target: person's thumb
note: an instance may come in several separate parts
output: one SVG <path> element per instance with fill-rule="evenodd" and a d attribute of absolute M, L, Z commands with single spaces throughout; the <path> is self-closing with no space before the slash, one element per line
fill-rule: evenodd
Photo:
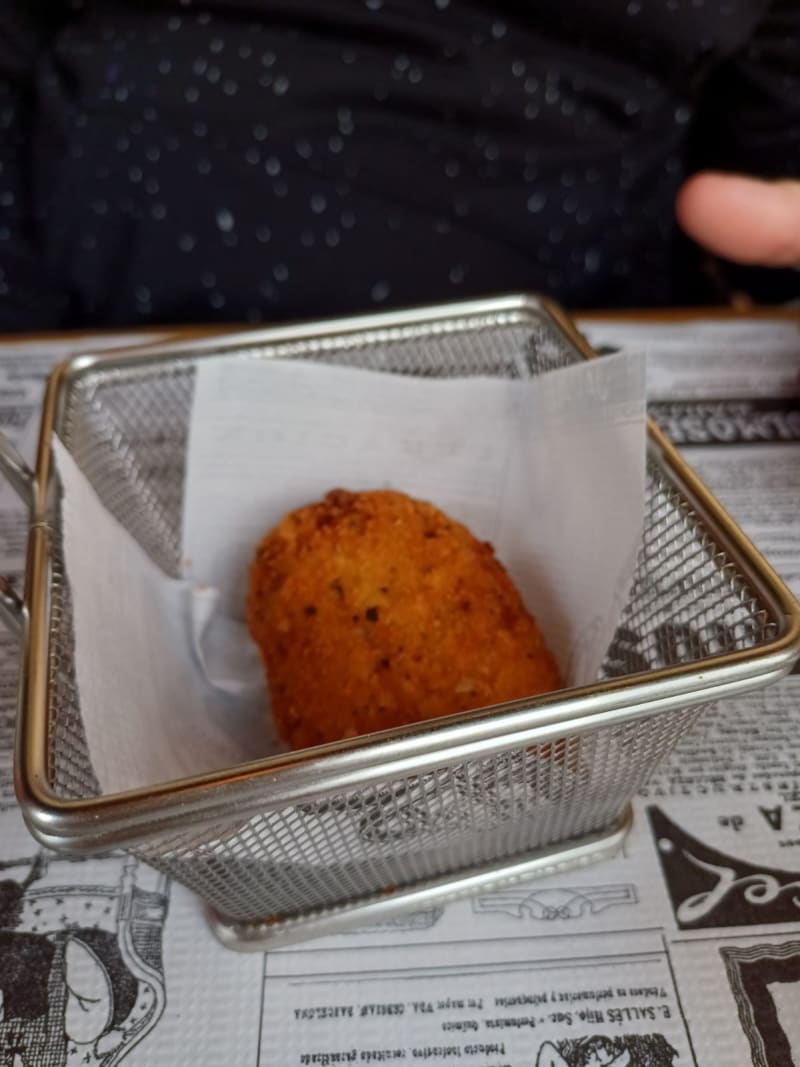
<path fill-rule="evenodd" d="M 687 180 L 679 191 L 675 207 L 677 218 L 684 231 L 698 243 L 716 255 L 741 264 L 781 267 L 800 267 L 800 180 L 767 181 L 744 176 L 710 172 L 701 172 Z"/>

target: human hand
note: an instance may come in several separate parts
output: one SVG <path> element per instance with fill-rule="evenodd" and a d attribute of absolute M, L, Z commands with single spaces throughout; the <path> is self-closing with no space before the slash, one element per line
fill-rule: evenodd
<path fill-rule="evenodd" d="M 699 244 L 717 256 L 742 264 L 778 267 L 800 267 L 800 180 L 769 181 L 738 175 L 706 171 L 689 178 L 679 190 L 675 207 L 677 218 L 684 231 Z"/>

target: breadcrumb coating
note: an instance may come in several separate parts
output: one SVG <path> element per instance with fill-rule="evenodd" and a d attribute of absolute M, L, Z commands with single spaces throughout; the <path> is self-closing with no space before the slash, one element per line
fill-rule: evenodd
<path fill-rule="evenodd" d="M 530 615 L 490 544 L 478 541 L 469 531 L 432 505 L 393 491 L 348 492 L 340 489 L 329 492 L 323 500 L 289 513 L 259 544 L 251 567 L 247 608 L 249 628 L 265 662 L 276 728 L 287 743 L 296 749 L 560 689 L 559 671 L 534 618 Z"/>

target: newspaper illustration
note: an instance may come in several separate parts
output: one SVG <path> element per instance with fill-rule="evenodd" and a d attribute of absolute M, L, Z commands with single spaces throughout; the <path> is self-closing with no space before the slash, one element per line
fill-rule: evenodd
<path fill-rule="evenodd" d="M 606 909 L 636 903 L 638 899 L 635 885 L 631 884 L 576 887 L 538 887 L 534 884 L 512 889 L 499 889 L 492 892 L 480 893 L 473 898 L 473 909 L 476 914 L 491 912 L 501 912 L 517 918 L 545 921 L 566 920 L 597 914 Z"/>
<path fill-rule="evenodd" d="M 65 1066 L 74 1061 L 106 1067 L 116 1065 L 156 1027 L 166 1004 L 160 941 L 168 904 L 167 881 L 128 856 L 97 867 L 97 882 L 73 881 L 74 864 L 39 851 L 23 858 L 0 860 L 0 962 L 0 1062 Z"/>
<path fill-rule="evenodd" d="M 760 944 L 746 948 L 724 947 L 720 950 L 726 965 L 729 981 L 736 1001 L 741 1023 L 750 1043 L 754 1067 L 774 1067 L 795 1062 L 800 1046 L 800 1026 L 797 1009 L 800 999 L 800 942 L 794 941 L 777 944 Z"/>

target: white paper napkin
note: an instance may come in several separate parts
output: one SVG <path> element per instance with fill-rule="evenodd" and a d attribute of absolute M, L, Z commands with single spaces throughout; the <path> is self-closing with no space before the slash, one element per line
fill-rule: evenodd
<path fill-rule="evenodd" d="M 190 430 L 183 527 L 184 581 L 167 578 L 103 506 L 65 448 L 56 440 L 56 459 L 63 486 L 66 566 L 74 601 L 77 681 L 92 764 L 105 794 L 154 784 L 259 758 L 280 748 L 271 725 L 259 662 L 243 622 L 247 570 L 256 543 L 289 510 L 319 498 L 332 488 L 394 488 L 432 502 L 493 545 L 540 624 L 570 685 L 594 680 L 626 599 L 640 541 L 644 499 L 645 415 L 643 358 L 628 354 L 580 364 L 526 381 L 490 379 L 419 379 L 337 366 L 237 357 L 212 358 L 199 364 Z"/>

